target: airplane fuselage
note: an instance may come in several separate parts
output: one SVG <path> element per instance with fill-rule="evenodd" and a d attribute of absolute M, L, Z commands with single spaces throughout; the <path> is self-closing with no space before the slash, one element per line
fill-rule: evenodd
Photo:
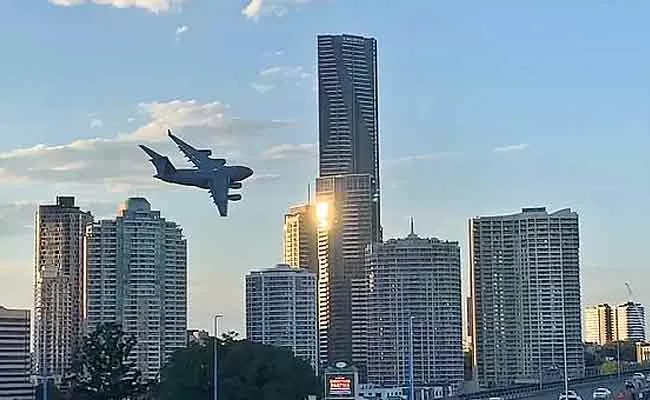
<path fill-rule="evenodd" d="M 243 166 L 226 166 L 213 171 L 205 171 L 197 169 L 179 169 L 162 175 L 158 174 L 154 175 L 155 178 L 165 182 L 180 185 L 197 187 L 203 189 L 209 189 L 211 180 L 212 180 L 215 174 L 228 174 L 231 182 L 239 182 L 251 176 L 253 172 L 250 168 Z"/>

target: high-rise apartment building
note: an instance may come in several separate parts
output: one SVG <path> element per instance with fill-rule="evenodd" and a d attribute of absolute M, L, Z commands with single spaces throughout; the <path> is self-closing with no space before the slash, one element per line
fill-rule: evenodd
<path fill-rule="evenodd" d="M 11 310 L 0 306 L 0 400 L 34 400 L 34 391 L 31 379 L 30 327 L 30 310 Z"/>
<path fill-rule="evenodd" d="M 508 386 L 516 382 L 536 382 L 562 378 L 566 353 L 568 376 L 572 378 L 584 376 L 584 350 L 581 338 L 581 307 L 579 249 L 579 222 L 577 214 L 569 209 L 548 213 L 545 208 L 524 208 L 520 214 L 475 218 L 470 220 L 470 279 L 473 304 L 473 340 L 479 385 L 486 387 Z"/>
<path fill-rule="evenodd" d="M 317 203 L 319 273 L 318 277 L 319 337 L 320 362 L 323 366 L 339 361 L 344 361 L 354 364 L 359 370 L 361 378 L 365 378 L 365 361 L 368 353 L 367 342 L 367 300 L 368 284 L 364 265 L 365 249 L 373 240 L 373 217 L 372 182 L 368 174 L 319 178 L 316 183 Z"/>
<path fill-rule="evenodd" d="M 309 362 L 317 374 L 318 368 L 318 350 L 316 288 L 316 275 L 312 272 L 305 269 L 297 268 L 285 264 L 281 264 L 271 268 L 263 269 L 250 272 L 246 277 L 246 335 L 248 340 L 259 343 L 288 348 L 292 350 L 295 356 Z"/>
<path fill-rule="evenodd" d="M 609 304 L 602 304 L 588 307 L 584 310 L 584 342 L 603 345 L 612 341 L 616 338 L 614 330 L 615 322 L 615 314 Z"/>
<path fill-rule="evenodd" d="M 83 259 L 83 239 L 86 226 L 92 222 L 92 216 L 76 207 L 74 197 L 58 197 L 54 205 L 39 205 L 36 221 L 36 242 L 34 304 L 34 342 L 36 373 L 42 376 L 54 376 L 56 380 L 64 376 L 72 365 L 73 357 L 79 346 L 82 333 L 82 327 Z"/>
<path fill-rule="evenodd" d="M 381 241 L 380 205 L 378 94 L 377 75 L 377 43 L 375 39 L 349 35 L 319 35 L 318 39 L 319 125 L 319 177 L 325 177 L 349 174 L 366 174 L 370 175 L 373 206 L 373 241 Z"/>
<path fill-rule="evenodd" d="M 283 262 L 288 265 L 307 269 L 317 274 L 318 270 L 318 243 L 316 217 L 316 211 L 314 205 L 308 203 L 290 207 L 284 219 L 283 234 Z"/>
<path fill-rule="evenodd" d="M 460 248 L 458 243 L 417 237 L 412 228 L 410 235 L 402 239 L 392 239 L 384 243 L 376 243 L 369 247 L 365 259 L 366 269 L 369 276 L 368 313 L 368 348 L 367 377 L 368 383 L 384 387 L 408 386 L 410 374 L 409 368 L 410 332 L 409 324 L 412 317 L 412 332 L 414 383 L 417 387 L 435 384 L 448 384 L 457 388 L 464 380 L 461 278 Z"/>
<path fill-rule="evenodd" d="M 125 333 L 134 335 L 138 343 L 130 355 L 145 378 L 154 379 L 174 351 L 186 345 L 187 336 L 187 244 L 181 229 L 176 223 L 165 220 L 158 211 L 153 211 L 148 201 L 142 198 L 131 198 L 126 201 L 119 216 L 113 220 L 98 221 L 89 226 L 86 236 L 86 283 L 85 314 L 88 330 L 92 331 L 100 323 L 115 322 L 121 325 Z"/>
<path fill-rule="evenodd" d="M 641 342 L 646 340 L 646 330 L 645 311 L 642 304 L 630 301 L 616 307 L 615 320 L 616 330 L 614 340 Z"/>

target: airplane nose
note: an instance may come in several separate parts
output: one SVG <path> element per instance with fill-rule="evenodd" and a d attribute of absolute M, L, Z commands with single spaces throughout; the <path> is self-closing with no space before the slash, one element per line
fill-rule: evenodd
<path fill-rule="evenodd" d="M 254 173 L 252 169 L 248 167 L 244 167 L 243 173 L 244 175 L 244 179 L 245 179 L 253 175 L 253 173 Z"/>

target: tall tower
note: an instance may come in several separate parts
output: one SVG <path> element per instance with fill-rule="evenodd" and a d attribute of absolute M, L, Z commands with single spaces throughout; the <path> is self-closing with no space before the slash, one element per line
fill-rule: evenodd
<path fill-rule="evenodd" d="M 315 208 L 311 203 L 307 203 L 290 207 L 284 219 L 283 234 L 283 262 L 288 265 L 307 269 L 317 274 L 318 272 L 318 254 L 316 214 Z"/>
<path fill-rule="evenodd" d="M 614 330 L 615 320 L 615 313 L 609 304 L 600 304 L 588 307 L 584 311 L 584 341 L 588 343 L 594 343 L 602 346 L 616 339 Z"/>
<path fill-rule="evenodd" d="M 626 340 L 637 342 L 646 341 L 645 322 L 645 311 L 642 304 L 630 301 L 626 303 L 618 305 L 615 311 L 615 333 L 614 340 Z"/>
<path fill-rule="evenodd" d="M 145 378 L 154 379 L 175 350 L 185 347 L 187 338 L 187 244 L 178 225 L 162 218 L 159 211 L 152 211 L 149 202 L 142 198 L 132 198 L 126 201 L 120 215 L 114 220 L 98 221 L 88 228 L 86 239 L 86 275 L 87 283 L 85 316 L 89 330 L 94 330 L 99 323 L 115 322 L 120 323 L 125 333 L 134 335 L 138 342 L 131 356 Z"/>
<path fill-rule="evenodd" d="M 253 342 L 288 348 L 293 352 L 295 356 L 309 362 L 317 374 L 318 370 L 318 352 L 316 308 L 316 275 L 310 271 L 285 265 L 278 265 L 274 267 L 252 271 L 246 276 L 246 338 Z"/>
<path fill-rule="evenodd" d="M 377 66 L 377 43 L 375 39 L 349 35 L 320 35 L 318 39 L 319 122 L 319 176 L 324 177 L 348 174 L 369 174 L 371 181 L 371 189 L 373 205 L 373 241 L 381 241 L 380 204 L 379 141 Z"/>
<path fill-rule="evenodd" d="M 0 399 L 10 400 L 34 400 L 34 389 L 31 380 L 30 328 L 30 310 L 11 310 L 0 306 Z"/>
<path fill-rule="evenodd" d="M 385 387 L 406 387 L 409 383 L 409 324 L 412 317 L 414 357 L 413 365 L 415 386 L 424 386 L 431 383 L 446 383 L 458 388 L 464 379 L 462 344 L 463 332 L 462 323 L 461 270 L 459 243 L 421 238 L 412 231 L 406 238 L 389 240 L 383 243 L 376 243 L 369 247 L 365 258 L 366 270 L 370 277 L 370 288 L 368 303 L 368 338 L 369 342 L 368 367 L 368 383 Z"/>
<path fill-rule="evenodd" d="M 474 346 L 479 385 L 486 387 L 507 386 L 519 381 L 560 380 L 564 373 L 565 354 L 569 378 L 583 377 L 584 371 L 584 350 L 582 341 L 579 248 L 579 215 L 567 208 L 550 214 L 543 208 L 525 208 L 519 214 L 490 217 L 478 217 L 470 220 L 470 267 Z"/>
<path fill-rule="evenodd" d="M 71 366 L 74 355 L 79 346 L 82 332 L 82 294 L 84 290 L 83 272 L 83 237 L 87 225 L 92 222 L 92 216 L 76 207 L 74 197 L 57 197 L 56 205 L 39 205 L 36 221 L 36 238 L 34 308 L 35 317 L 34 330 L 34 342 L 36 373 L 42 376 L 53 376 L 57 379 L 61 379 Z"/>

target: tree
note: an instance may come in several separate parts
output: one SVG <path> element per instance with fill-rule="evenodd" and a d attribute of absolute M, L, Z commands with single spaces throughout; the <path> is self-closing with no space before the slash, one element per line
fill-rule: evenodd
<path fill-rule="evenodd" d="M 291 351 L 287 349 L 253 343 L 240 339 L 236 333 L 231 332 L 219 340 L 219 378 L 221 398 L 232 400 L 303 400 L 310 394 L 320 395 L 322 389 L 320 381 L 308 363 L 294 357 Z M 213 339 L 204 345 L 194 345 L 176 352 L 169 363 L 161 372 L 161 382 L 157 391 L 160 400 L 167 400 L 187 398 L 198 399 L 210 399 L 212 392 L 213 356 Z"/>
<path fill-rule="evenodd" d="M 90 335 L 84 338 L 79 356 L 74 364 L 69 384 L 71 398 L 87 400 L 128 400 L 133 399 L 146 393 L 149 385 L 143 382 L 140 372 L 128 358 L 136 343 L 135 338 L 124 333 L 119 325 L 112 323 L 100 324 Z"/>

